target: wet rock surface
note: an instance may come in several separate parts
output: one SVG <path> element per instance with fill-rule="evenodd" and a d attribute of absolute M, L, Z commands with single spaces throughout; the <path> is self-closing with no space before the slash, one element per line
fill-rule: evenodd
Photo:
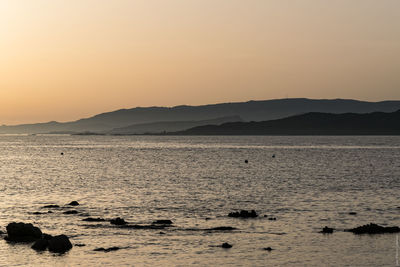
<path fill-rule="evenodd" d="M 63 253 L 71 249 L 72 247 L 72 245 L 69 239 L 66 235 L 57 235 L 59 236 L 55 236 L 49 240 L 48 241 L 48 247 L 49 251 L 57 253 Z"/>
<path fill-rule="evenodd" d="M 48 240 L 44 239 L 39 239 L 37 240 L 36 240 L 34 244 L 30 247 L 33 249 L 39 251 L 43 251 L 47 249 L 48 245 Z"/>
<path fill-rule="evenodd" d="M 39 228 L 34 226 L 30 223 L 26 223 L 18 222 L 20 223 L 13 222 L 9 224 L 8 224 L 6 228 L 7 232 L 7 236 L 4 238 L 8 241 L 19 242 L 29 242 L 37 240 L 35 239 L 39 239 L 42 237 L 42 233 L 40 229 Z"/>

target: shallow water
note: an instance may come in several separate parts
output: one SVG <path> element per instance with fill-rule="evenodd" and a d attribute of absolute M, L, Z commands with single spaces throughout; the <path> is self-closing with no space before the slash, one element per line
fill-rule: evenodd
<path fill-rule="evenodd" d="M 124 266 L 160 265 L 167 266 L 207 265 L 216 266 L 396 266 L 396 234 L 356 236 L 351 233 L 338 231 L 330 235 L 317 233 L 326 225 L 339 229 L 349 228 L 372 222 L 384 225 L 400 225 L 400 137 L 336 137 L 332 136 L 316 137 L 268 137 L 264 136 L 246 137 L 158 137 L 144 136 L 122 137 L 95 136 L 8 136 L 2 135 L 0 141 L 0 231 L 11 221 L 32 222 L 48 234 L 67 234 L 73 244 L 87 244 L 82 247 L 75 247 L 63 256 L 47 252 L 38 253 L 26 245 L 8 243 L 0 239 L 0 266 L 94 266 L 101 265 Z M 147 229 L 125 229 L 113 226 L 106 222 L 92 223 L 82 221 L 88 214 L 92 217 L 113 218 L 120 216 L 130 223 L 148 224 L 157 219 L 172 219 L 174 226 L 163 230 Z M 49 204 L 64 205 L 73 200 L 78 200 L 81 206 L 70 208 L 80 211 L 78 215 L 61 214 L 66 209 L 54 210 L 52 214 L 32 215 L 37 211 L 48 212 L 42 206 Z M 239 219 L 226 217 L 228 213 L 239 209 L 255 209 L 259 214 L 277 217 L 275 222 L 263 217 L 253 219 Z M 231 232 L 205 231 L 216 226 L 232 226 L 239 229 Z M 107 253 L 92 251 L 100 246 L 106 248 L 118 245 L 124 249 Z M 214 246 L 227 242 L 234 246 L 229 250 Z M 272 252 L 264 251 L 264 247 L 273 247 Z M 349 215 L 350 210 L 358 215 Z"/>

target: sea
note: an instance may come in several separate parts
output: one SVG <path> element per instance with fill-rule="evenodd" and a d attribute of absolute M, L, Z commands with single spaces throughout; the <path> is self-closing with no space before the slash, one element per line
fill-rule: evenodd
<path fill-rule="evenodd" d="M 13 222 L 31 223 L 50 235 L 66 234 L 74 247 L 63 255 L 46 251 L 38 252 L 30 248 L 31 244 L 11 243 L 0 238 L 0 266 L 286 266 L 399 266 L 399 234 L 356 235 L 344 230 L 370 223 L 376 223 L 383 226 L 400 226 L 400 136 L 83 136 L 61 135 L 0 135 L 0 230 L 6 232 L 7 224 Z M 229 217 L 228 213 L 241 210 L 255 210 L 259 217 L 246 219 Z M 130 225 L 139 225 L 144 227 L 123 227 L 110 224 L 109 219 L 121 217 Z M 150 227 L 155 220 L 172 220 L 172 225 L 164 228 Z M 86 217 L 105 218 L 103 222 L 83 222 Z M 336 229 L 332 234 L 319 233 L 326 226 Z M 94 249 L 119 247 L 119 249 L 107 252 Z M 234 227 L 234 230 L 213 230 L 221 226 Z M 78 201 L 80 206 L 67 206 L 72 201 Z M 78 214 L 63 214 L 68 210 L 76 210 Z M 224 242 L 231 244 L 232 248 L 221 248 Z M 61 208 L 43 208 L 51 203 Z"/>

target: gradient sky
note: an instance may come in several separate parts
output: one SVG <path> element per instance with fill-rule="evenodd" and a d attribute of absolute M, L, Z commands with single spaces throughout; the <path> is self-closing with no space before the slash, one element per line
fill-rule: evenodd
<path fill-rule="evenodd" d="M 115 109 L 157 105 L 168 106 L 183 104 L 201 104 L 292 97 L 327 98 L 352 98 L 366 100 L 400 99 L 400 0 L 394 0 L 193 0 L 114 0 L 0 0 L 0 124 L 72 120 Z"/>

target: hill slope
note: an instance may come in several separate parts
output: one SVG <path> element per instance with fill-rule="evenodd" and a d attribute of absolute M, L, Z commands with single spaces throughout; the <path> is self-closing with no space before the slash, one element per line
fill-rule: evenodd
<path fill-rule="evenodd" d="M 220 125 L 213 125 L 201 126 L 186 130 L 174 134 L 193 135 L 400 135 L 400 110 L 397 111 L 392 113 L 377 112 L 364 114 L 347 113 L 343 114 L 317 113 L 309 113 L 276 120 L 257 122 L 245 122 L 227 123 Z"/>

